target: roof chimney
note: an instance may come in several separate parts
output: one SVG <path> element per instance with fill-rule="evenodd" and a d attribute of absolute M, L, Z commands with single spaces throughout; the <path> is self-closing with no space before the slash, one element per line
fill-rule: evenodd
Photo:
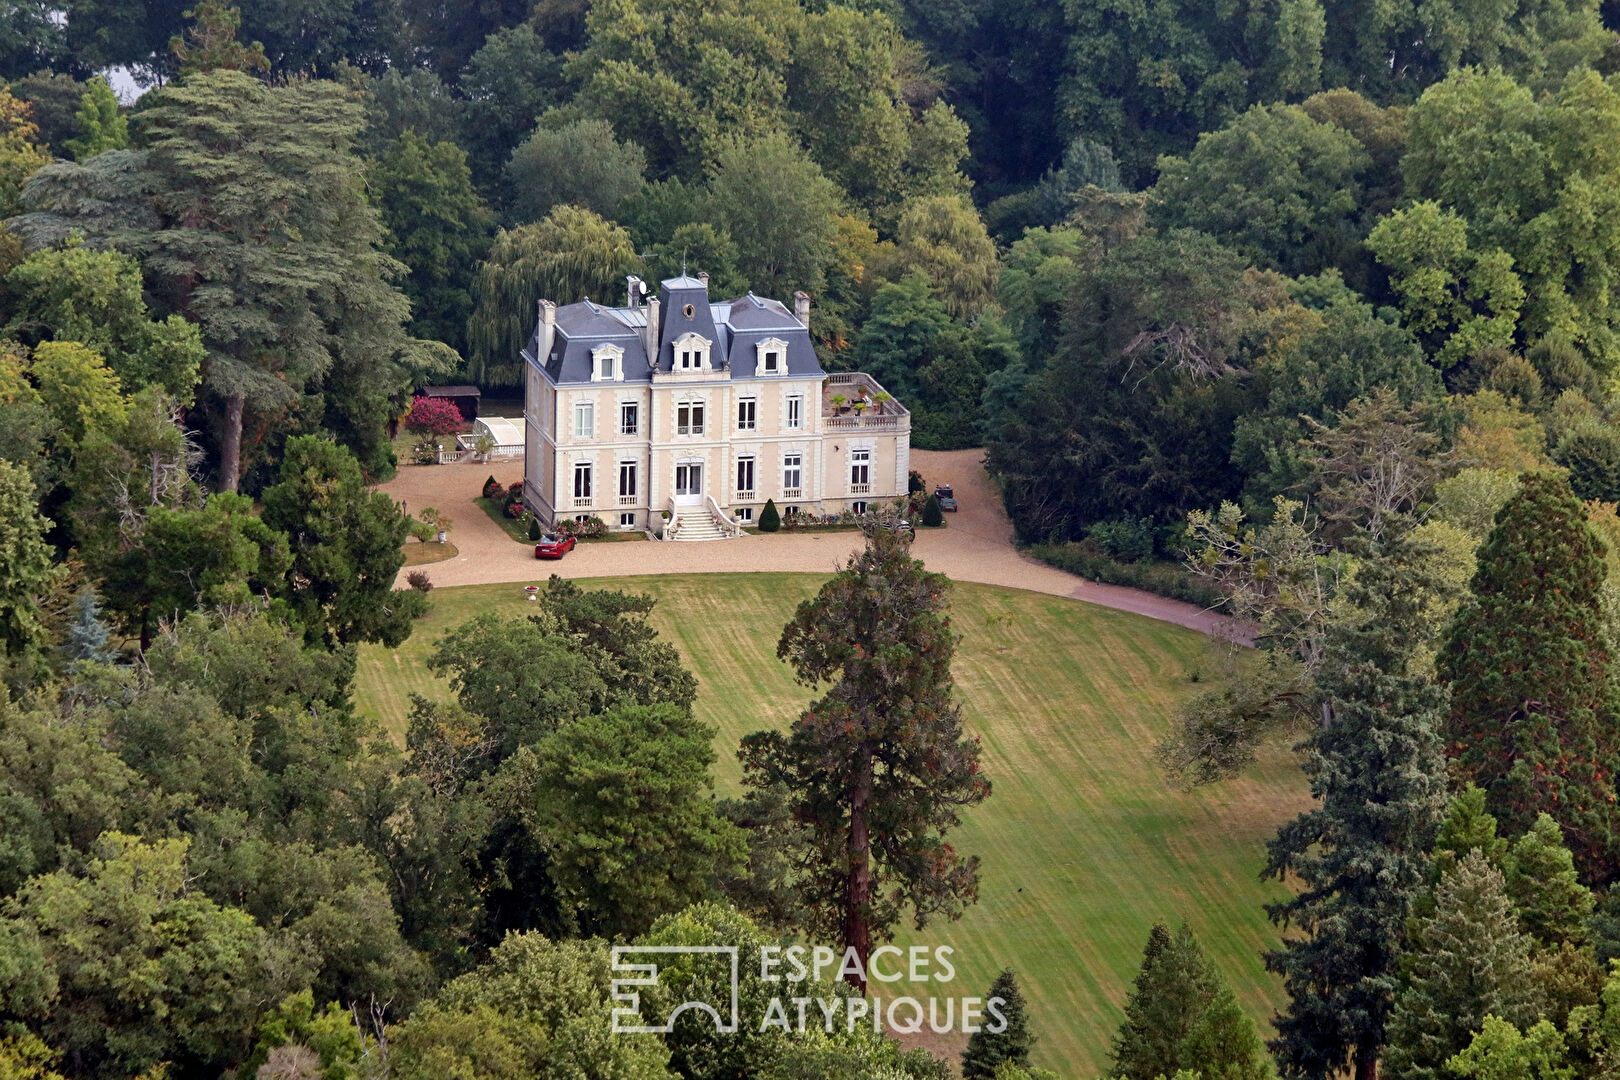
<path fill-rule="evenodd" d="M 804 327 L 809 328 L 810 296 L 803 291 L 796 291 L 793 295 L 794 303 L 794 316 Z"/>
<path fill-rule="evenodd" d="M 660 314 L 661 304 L 658 296 L 653 296 L 648 299 L 644 346 L 650 370 L 657 367 L 660 343 Z"/>
<path fill-rule="evenodd" d="M 548 300 L 543 299 L 538 302 L 539 323 L 536 360 L 542 367 L 546 363 L 555 340 L 555 304 Z"/>
<path fill-rule="evenodd" d="M 700 271 L 697 275 L 697 278 L 704 286 L 706 290 L 709 283 L 709 273 Z"/>
<path fill-rule="evenodd" d="M 627 276 L 627 307 L 633 311 L 639 307 L 640 298 L 646 294 L 646 286 L 638 276 L 631 275 Z"/>

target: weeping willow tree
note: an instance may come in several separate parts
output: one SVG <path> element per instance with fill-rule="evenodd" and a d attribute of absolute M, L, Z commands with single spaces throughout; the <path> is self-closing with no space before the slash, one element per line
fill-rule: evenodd
<path fill-rule="evenodd" d="M 627 230 L 584 208 L 563 204 L 540 222 L 499 232 L 485 262 L 480 266 L 474 285 L 475 309 L 468 322 L 469 378 L 479 385 L 520 385 L 522 377 L 520 352 L 534 330 L 538 299 L 550 299 L 562 305 L 593 296 L 602 303 L 614 303 L 626 275 L 637 273 L 641 265 Z"/>

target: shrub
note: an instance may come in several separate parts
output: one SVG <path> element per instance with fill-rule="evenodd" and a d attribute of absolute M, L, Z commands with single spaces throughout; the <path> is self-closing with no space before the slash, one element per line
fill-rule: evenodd
<path fill-rule="evenodd" d="M 464 421 L 457 406 L 449 399 L 418 396 L 414 398 L 410 410 L 405 419 L 404 424 L 407 430 L 420 435 L 438 437 L 454 435 L 462 430 Z"/>
<path fill-rule="evenodd" d="M 1057 568 L 1100 583 L 1129 586 L 1159 595 L 1207 607 L 1217 606 L 1225 599 L 1219 590 L 1189 574 L 1177 564 L 1158 562 L 1121 563 L 1081 543 L 1036 544 L 1027 549 L 1030 555 Z"/>
<path fill-rule="evenodd" d="M 1151 558 L 1154 552 L 1154 528 L 1150 519 L 1127 519 L 1100 522 L 1090 527 L 1087 537 L 1096 549 L 1110 558 L 1125 563 L 1132 563 Z"/>
<path fill-rule="evenodd" d="M 528 529 L 528 537 L 530 541 L 539 541 L 543 534 L 538 519 L 531 516 Z"/>
<path fill-rule="evenodd" d="M 483 485 L 482 494 L 483 498 L 492 500 L 502 496 L 505 490 L 501 484 L 491 475 L 486 480 Z"/>
<path fill-rule="evenodd" d="M 943 525 L 944 521 L 942 509 L 938 497 L 930 493 L 923 508 L 921 520 L 924 527 L 937 527 Z"/>
<path fill-rule="evenodd" d="M 926 491 L 926 485 L 922 476 L 919 471 L 914 469 L 909 471 L 908 476 L 908 494 L 918 493 Z"/>
<path fill-rule="evenodd" d="M 777 532 L 781 527 L 781 517 L 773 499 L 768 499 L 760 515 L 758 525 L 759 531 L 771 533 Z"/>
<path fill-rule="evenodd" d="M 558 520 L 555 524 L 555 531 L 560 536 L 573 536 L 579 538 L 592 538 L 606 535 L 608 530 L 605 522 L 598 515 L 589 515 L 583 522 L 570 519 Z"/>
<path fill-rule="evenodd" d="M 407 582 L 412 589 L 425 594 L 432 589 L 433 585 L 427 573 L 422 570 L 414 570 L 407 574 Z"/>

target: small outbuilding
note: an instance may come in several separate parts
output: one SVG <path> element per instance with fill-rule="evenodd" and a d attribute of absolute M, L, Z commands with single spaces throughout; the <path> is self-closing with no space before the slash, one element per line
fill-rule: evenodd
<path fill-rule="evenodd" d="M 423 386 L 419 396 L 449 399 L 456 405 L 464 420 L 471 422 L 478 418 L 481 391 L 477 387 L 468 385 Z"/>

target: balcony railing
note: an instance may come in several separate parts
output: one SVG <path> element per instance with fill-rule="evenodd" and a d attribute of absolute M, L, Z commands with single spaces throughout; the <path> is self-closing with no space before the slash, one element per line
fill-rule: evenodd
<path fill-rule="evenodd" d="M 638 500 L 637 496 L 633 495 L 620 495 L 618 498 L 618 504 L 621 506 L 633 506 L 637 504 Z"/>
<path fill-rule="evenodd" d="M 756 494 L 754 490 L 738 490 L 735 495 L 734 502 L 751 502 L 756 500 Z"/>
<path fill-rule="evenodd" d="M 797 487 L 783 488 L 782 497 L 786 500 L 797 500 L 803 497 L 801 488 Z"/>
<path fill-rule="evenodd" d="M 576 509 L 589 507 L 593 504 L 593 500 L 589 497 L 575 497 L 573 500 L 573 505 Z"/>
<path fill-rule="evenodd" d="M 823 417 L 827 430 L 855 429 L 878 430 L 897 430 L 909 417 L 904 416 L 871 414 L 873 415 L 840 415 Z"/>
<path fill-rule="evenodd" d="M 872 486 L 868 483 L 850 483 L 850 495 L 870 495 Z"/>

